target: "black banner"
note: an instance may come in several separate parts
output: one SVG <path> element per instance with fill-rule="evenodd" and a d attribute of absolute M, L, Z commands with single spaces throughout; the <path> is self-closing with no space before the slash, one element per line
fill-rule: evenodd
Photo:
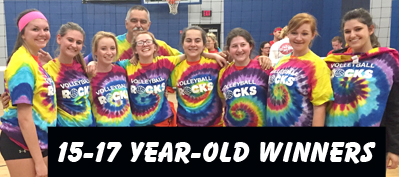
<path fill-rule="evenodd" d="M 385 128 L 329 128 L 325 127 L 315 128 L 196 128 L 162 128 L 158 127 L 104 128 L 97 127 L 87 128 L 63 128 L 55 127 L 49 129 L 49 176 L 125 176 L 146 175 L 153 176 L 157 175 L 178 176 L 204 175 L 209 176 L 243 175 L 250 176 L 258 175 L 267 176 L 291 176 L 295 175 L 318 176 L 385 176 Z"/>

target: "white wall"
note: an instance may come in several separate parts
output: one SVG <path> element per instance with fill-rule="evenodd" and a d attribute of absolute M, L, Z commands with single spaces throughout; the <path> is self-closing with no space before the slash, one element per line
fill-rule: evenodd
<path fill-rule="evenodd" d="M 220 42 L 221 44 L 219 46 L 220 48 L 224 46 L 224 0 L 202 0 L 202 4 L 198 4 L 190 5 L 188 7 L 188 25 L 190 26 L 193 24 L 221 24 L 221 31 L 219 32 L 220 38 Z M 212 10 L 212 17 L 202 17 L 202 10 Z"/>
<path fill-rule="evenodd" d="M 0 93 L 4 92 L 4 72 L 6 64 L 8 54 L 7 53 L 7 41 L 6 30 L 5 17 L 4 4 L 4 0 L 0 0 Z"/>
<path fill-rule="evenodd" d="M 377 27 L 375 32 L 382 47 L 389 47 L 390 45 L 391 17 L 392 4 L 392 0 L 370 0 L 370 12 L 372 16 L 373 20 Z"/>

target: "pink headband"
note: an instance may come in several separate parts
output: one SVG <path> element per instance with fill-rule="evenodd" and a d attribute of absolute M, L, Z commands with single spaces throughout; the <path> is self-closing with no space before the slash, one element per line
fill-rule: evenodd
<path fill-rule="evenodd" d="M 33 11 L 31 12 L 30 12 L 26 14 L 20 19 L 18 23 L 19 31 L 21 32 L 24 27 L 31 21 L 35 19 L 43 19 L 47 21 L 46 17 L 40 12 L 38 11 Z"/>

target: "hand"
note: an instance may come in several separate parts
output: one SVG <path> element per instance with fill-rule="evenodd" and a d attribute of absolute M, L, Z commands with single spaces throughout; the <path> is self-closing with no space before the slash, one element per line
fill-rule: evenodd
<path fill-rule="evenodd" d="M 138 60 L 135 56 L 134 54 L 130 60 L 129 58 L 130 63 L 134 65 L 135 67 L 137 65 L 139 61 Z"/>
<path fill-rule="evenodd" d="M 97 62 L 96 61 L 92 61 L 90 62 L 89 62 L 86 68 L 86 72 L 89 76 L 90 77 L 94 77 L 96 75 L 97 69 L 96 70 L 97 66 Z"/>
<path fill-rule="evenodd" d="M 272 63 L 269 57 L 265 56 L 259 56 L 258 58 L 259 64 L 260 64 L 262 69 L 267 70 L 271 68 L 272 64 Z"/>
<path fill-rule="evenodd" d="M 36 177 L 47 177 L 48 175 L 48 168 L 45 164 L 43 160 L 43 163 L 35 164 Z"/>
<path fill-rule="evenodd" d="M 396 154 L 389 152 L 388 152 L 386 160 L 386 167 L 389 169 L 396 169 L 398 167 L 399 161 L 399 156 Z"/>
<path fill-rule="evenodd" d="M 3 108 L 4 109 L 8 108 L 9 106 L 10 96 L 6 93 L 8 92 L 5 92 L 1 94 L 1 100 Z"/>
<path fill-rule="evenodd" d="M 218 54 L 215 58 L 215 59 L 220 66 L 223 67 L 227 66 L 228 64 L 227 65 L 227 60 L 223 57 L 219 55 Z"/>
<path fill-rule="evenodd" d="M 221 52 L 216 53 L 227 60 L 228 60 L 228 52 L 227 52 L 221 51 L 223 52 Z"/>
<path fill-rule="evenodd" d="M 45 50 L 39 49 L 39 53 L 38 54 L 39 60 L 42 64 L 43 65 L 47 63 L 52 60 L 52 59 L 51 55 L 47 52 L 43 51 Z"/>

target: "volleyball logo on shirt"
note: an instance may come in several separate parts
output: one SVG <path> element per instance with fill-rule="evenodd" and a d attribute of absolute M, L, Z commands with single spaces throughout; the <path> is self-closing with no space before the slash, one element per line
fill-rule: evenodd
<path fill-rule="evenodd" d="M 131 85 L 130 90 L 132 94 L 153 94 L 164 93 L 165 89 L 166 88 L 165 83 L 160 83 L 162 84 L 157 84 L 144 86 L 140 85 L 136 86 L 135 85 Z"/>
<path fill-rule="evenodd" d="M 184 91 L 183 91 L 185 95 L 190 95 L 191 93 L 191 87 L 186 86 L 185 88 L 184 86 Z"/>
<path fill-rule="evenodd" d="M 224 95 L 226 99 L 226 100 L 234 98 L 233 97 L 233 91 L 229 90 L 227 90 Z"/>
<path fill-rule="evenodd" d="M 78 91 L 76 89 L 72 89 L 70 93 L 72 94 L 70 94 L 72 98 L 76 98 L 78 95 Z"/>
<path fill-rule="evenodd" d="M 331 78 L 335 77 L 333 76 L 338 77 L 343 77 L 345 73 L 346 72 L 342 69 L 333 69 L 331 73 Z"/>
<path fill-rule="evenodd" d="M 137 85 L 137 92 L 138 94 L 142 94 L 145 93 L 145 88 L 143 86 L 139 85 L 138 87 Z"/>
<path fill-rule="evenodd" d="M 62 97 L 65 98 L 69 99 L 72 98 L 77 98 L 79 96 L 81 97 L 89 94 L 89 90 L 90 86 L 85 86 L 84 87 L 80 87 L 76 88 L 78 89 L 74 88 L 70 90 L 62 90 Z"/>
<path fill-rule="evenodd" d="M 63 99 L 64 98 L 68 98 L 66 99 L 81 97 L 86 95 L 90 95 L 89 94 L 90 85 L 89 87 L 90 81 L 87 79 L 82 79 L 80 80 L 74 81 L 67 83 L 61 83 L 60 86 L 63 90 L 61 91 Z M 76 87 L 71 89 L 70 89 L 71 87 Z M 87 86 L 82 86 L 82 85 L 86 85 Z"/>
<path fill-rule="evenodd" d="M 286 55 L 292 52 L 293 49 L 289 43 L 284 43 L 280 46 L 279 51 L 279 52 L 283 54 L 284 55 Z"/>
<path fill-rule="evenodd" d="M 128 98 L 128 94 L 126 90 L 122 90 L 118 91 L 114 91 L 116 92 L 106 94 L 106 96 L 99 96 L 98 99 L 101 105 L 112 102 L 117 104 L 120 105 L 122 104 L 122 100 L 124 99 L 127 100 Z"/>
<path fill-rule="evenodd" d="M 333 69 L 331 73 L 331 78 L 335 77 L 339 78 L 344 77 L 348 77 L 363 78 L 368 79 L 372 77 L 373 75 L 373 70 L 369 69 L 368 70 L 362 69 L 346 69 L 348 70 L 340 69 Z"/>
<path fill-rule="evenodd" d="M 236 88 L 232 90 L 228 90 L 224 92 L 223 93 L 223 94 L 227 101 L 228 100 L 233 98 L 237 98 L 247 96 L 251 96 L 256 95 L 257 91 L 256 86 L 252 86 L 248 87 L 249 86 L 245 87 Z"/>
<path fill-rule="evenodd" d="M 179 93 L 183 95 L 187 95 L 203 93 L 205 92 L 212 91 L 214 86 L 212 82 L 208 82 L 210 83 L 197 83 L 190 86 L 186 86 L 182 88 L 177 88 L 179 89 Z"/>

